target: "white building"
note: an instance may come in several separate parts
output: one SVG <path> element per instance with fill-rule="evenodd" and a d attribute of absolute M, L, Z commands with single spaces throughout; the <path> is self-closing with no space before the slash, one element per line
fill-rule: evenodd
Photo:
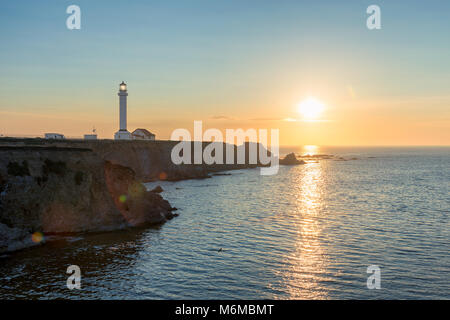
<path fill-rule="evenodd" d="M 120 125 L 119 129 L 120 130 L 115 133 L 115 137 L 113 137 L 117 140 L 129 140 L 133 139 L 131 134 L 127 129 L 127 96 L 128 96 L 126 84 L 122 81 L 122 82 L 119 87 L 119 94 L 118 92 L 119 100 L 120 118 L 119 125 Z"/>
<path fill-rule="evenodd" d="M 84 137 L 85 140 L 97 140 L 97 136 L 95 126 L 92 131 L 92 134 L 85 134 Z"/>
<path fill-rule="evenodd" d="M 65 139 L 65 136 L 63 134 L 55 133 L 45 133 L 45 139 Z"/>
<path fill-rule="evenodd" d="M 132 132 L 132 139 L 137 140 L 155 140 L 155 134 L 152 133 L 145 129 L 139 128 Z"/>

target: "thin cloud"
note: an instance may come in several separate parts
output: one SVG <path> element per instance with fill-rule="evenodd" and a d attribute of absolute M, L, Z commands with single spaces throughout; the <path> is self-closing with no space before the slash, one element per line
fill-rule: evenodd
<path fill-rule="evenodd" d="M 294 122 L 331 122 L 334 120 L 318 119 L 300 119 L 289 117 L 285 118 L 253 118 L 248 120 L 255 121 L 275 121 Z"/>
<path fill-rule="evenodd" d="M 284 119 L 281 118 L 252 118 L 248 120 L 255 121 L 280 121 Z"/>
<path fill-rule="evenodd" d="M 301 119 L 297 121 L 301 122 L 333 122 L 334 120 L 318 119 Z"/>
<path fill-rule="evenodd" d="M 234 120 L 234 118 L 228 116 L 222 115 L 215 115 L 213 116 L 209 119 L 218 120 Z"/>

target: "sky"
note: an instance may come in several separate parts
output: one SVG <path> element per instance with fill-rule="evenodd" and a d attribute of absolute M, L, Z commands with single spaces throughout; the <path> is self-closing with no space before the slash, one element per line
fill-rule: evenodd
<path fill-rule="evenodd" d="M 94 125 L 100 138 L 111 138 L 118 129 L 118 85 L 122 80 L 128 84 L 128 129 L 145 128 L 156 134 L 157 139 L 169 139 L 173 129 L 184 128 L 193 131 L 193 120 L 203 120 L 203 128 L 234 129 L 280 129 L 280 145 L 450 145 L 450 1 L 426 1 L 374 0 L 324 1 L 205 0 L 155 1 L 48 0 L 32 1 L 2 1 L 0 8 L 0 32 L 2 43 L 0 54 L 0 135 L 42 136 L 46 132 L 58 132 L 70 137 L 80 137 L 91 132 Z M 324 110 L 315 121 L 301 117 L 297 105 L 312 96 L 324 105 Z M 69 30 L 66 26 L 66 8 L 73 3 L 81 8 L 81 30 Z M 368 30 L 366 8 L 373 3 L 381 7 L 381 30 Z"/>

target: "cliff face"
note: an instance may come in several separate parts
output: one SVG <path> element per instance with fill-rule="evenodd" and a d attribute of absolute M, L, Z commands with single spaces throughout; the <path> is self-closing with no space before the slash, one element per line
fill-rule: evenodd
<path fill-rule="evenodd" d="M 153 180 L 178 180 L 208 177 L 208 168 L 203 165 L 174 165 L 171 159 L 171 149 L 178 143 L 171 141 L 99 141 L 90 143 L 90 147 L 102 158 L 112 163 L 126 167 L 133 168 L 137 178 L 141 181 L 146 182 Z M 84 145 L 81 142 L 80 146 Z"/>
<path fill-rule="evenodd" d="M 105 160 L 96 153 L 86 148 L 58 148 L 19 146 L 0 146 L 0 252 L 15 250 L 32 244 L 31 233 L 40 232 L 45 234 L 102 231 L 112 230 L 149 223 L 161 223 L 171 217 L 171 207 L 160 195 L 148 192 L 142 184 L 137 181 L 133 169 Z"/>
<path fill-rule="evenodd" d="M 175 165 L 171 159 L 171 152 L 173 147 L 178 144 L 178 141 L 141 141 L 137 140 L 131 141 L 98 140 L 94 141 L 76 140 L 59 140 L 31 139 L 0 139 L 0 145 L 20 145 L 25 146 L 36 145 L 49 147 L 66 148 L 88 148 L 98 155 L 102 159 L 118 165 L 130 168 L 134 171 L 137 179 L 143 182 L 148 182 L 154 180 L 169 180 L 174 181 L 188 179 L 207 178 L 209 172 L 237 169 L 253 168 L 258 166 L 255 164 L 249 164 L 249 158 L 248 153 L 249 149 L 248 144 L 244 147 L 246 156 L 245 160 L 245 164 L 225 164 L 226 152 L 226 145 L 223 144 L 223 164 L 215 164 L 211 165 L 201 164 L 187 164 Z M 239 147 L 233 146 L 234 150 L 234 163 L 237 163 L 237 155 Z M 193 159 L 194 155 L 194 147 L 191 143 L 191 163 L 194 163 Z M 204 142 L 202 148 L 203 149 L 210 143 Z"/>
<path fill-rule="evenodd" d="M 87 144 L 104 159 L 113 163 L 132 168 L 135 172 L 138 179 L 145 182 L 156 180 L 165 180 L 174 181 L 188 179 L 197 179 L 208 178 L 210 172 L 239 169 L 254 168 L 261 164 L 250 164 L 249 157 L 249 144 L 247 143 L 238 147 L 232 144 L 234 164 L 226 164 L 227 149 L 230 145 L 223 143 L 221 147 L 223 154 L 222 164 L 194 164 L 194 144 L 190 143 L 191 155 L 191 160 L 190 164 L 184 164 L 176 165 L 172 162 L 171 155 L 172 149 L 180 142 L 176 141 L 102 141 L 90 142 Z M 244 164 L 238 164 L 238 152 L 241 151 L 245 153 Z M 203 142 L 201 148 L 202 151 L 211 143 L 209 142 Z M 76 143 L 78 147 L 86 146 L 86 142 Z M 255 144 L 255 151 L 258 151 L 259 145 Z"/>
<path fill-rule="evenodd" d="M 135 172 L 129 168 L 106 161 L 105 164 L 105 171 L 106 185 L 109 193 L 114 202 L 115 206 L 126 221 L 127 225 L 133 226 L 137 226 L 145 224 L 154 224 L 161 223 L 172 217 L 171 214 L 172 208 L 168 201 L 164 200 L 159 194 L 147 191 L 143 185 L 135 179 Z"/>
<path fill-rule="evenodd" d="M 209 172 L 256 167 L 256 164 L 248 164 L 248 144 L 242 146 L 246 152 L 245 164 L 217 164 L 211 165 L 201 164 L 189 164 L 175 165 L 171 159 L 171 150 L 179 142 L 171 141 L 121 141 L 101 140 L 97 141 L 0 138 L 0 252 L 15 250 L 39 242 L 39 236 L 35 242 L 30 240 L 33 233 L 40 232 L 44 234 L 85 232 L 115 230 L 131 226 L 161 223 L 174 216 L 170 204 L 157 193 L 148 192 L 141 183 L 156 180 L 177 180 L 197 178 L 207 178 Z M 234 150 L 236 163 L 238 147 L 232 146 Z M 192 163 L 194 152 L 191 144 Z M 209 144 L 203 143 L 202 149 Z M 223 144 L 225 162 L 225 144 Z"/>

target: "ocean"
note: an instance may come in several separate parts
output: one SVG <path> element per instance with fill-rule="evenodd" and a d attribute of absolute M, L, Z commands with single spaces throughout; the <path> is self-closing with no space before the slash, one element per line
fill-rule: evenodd
<path fill-rule="evenodd" d="M 281 166 L 276 176 L 261 176 L 258 169 L 235 170 L 209 179 L 151 183 L 146 185 L 151 188 L 158 184 L 164 189 L 162 196 L 178 209 L 179 216 L 158 227 L 65 237 L 50 238 L 45 245 L 0 256 L 0 299 L 24 298 L 113 299 L 450 299 L 450 147 L 363 148 L 309 147 L 295 151 L 305 154 L 331 154 L 337 156 L 330 159 L 312 160 L 305 165 Z M 66 288 L 67 275 L 66 270 L 69 265 L 78 265 L 81 270 L 81 290 Z M 369 289 L 366 282 L 372 274 L 367 272 L 368 266 L 377 266 L 379 270 L 380 289 Z"/>

